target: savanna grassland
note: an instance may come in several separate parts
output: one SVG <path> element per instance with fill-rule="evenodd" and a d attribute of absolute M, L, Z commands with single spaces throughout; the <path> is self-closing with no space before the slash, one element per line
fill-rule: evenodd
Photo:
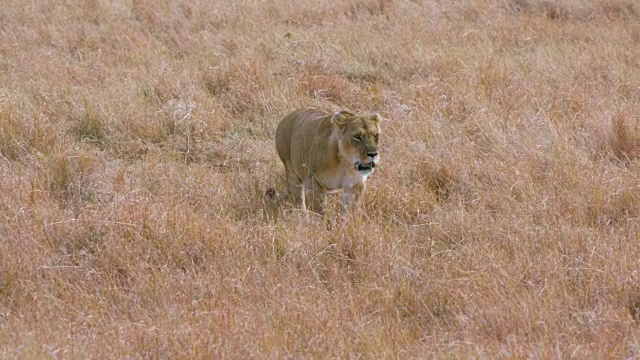
<path fill-rule="evenodd" d="M 370 358 L 640 358 L 640 3 L 630 0 L 474 0 L 239 1 L 133 0 L 3 0 L 0 11 L 0 358 Z M 331 226 L 316 216 L 308 217 L 285 201 L 274 205 L 263 195 L 268 187 L 284 188 L 283 169 L 274 147 L 275 126 L 283 116 L 302 105 L 382 114 L 381 164 L 370 180 L 364 208 L 344 226 Z M 334 216 L 337 198 L 330 196 L 328 217 Z"/>

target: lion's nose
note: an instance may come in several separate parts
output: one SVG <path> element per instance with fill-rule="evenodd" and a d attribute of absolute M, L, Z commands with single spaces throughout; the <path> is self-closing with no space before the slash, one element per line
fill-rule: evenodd
<path fill-rule="evenodd" d="M 376 157 L 378 154 L 378 152 L 367 152 L 366 155 L 372 158 Z"/>

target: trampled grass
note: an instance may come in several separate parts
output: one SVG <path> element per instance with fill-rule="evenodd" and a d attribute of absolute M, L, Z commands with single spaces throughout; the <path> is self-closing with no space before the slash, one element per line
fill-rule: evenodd
<path fill-rule="evenodd" d="M 640 5 L 629 0 L 321 1 L 246 0 L 240 1 L 7 1 L 0 13 L 0 358 L 638 358 L 640 347 Z M 309 105 L 379 113 L 384 117 L 380 168 L 370 179 L 364 211 L 353 217 L 346 228 L 330 226 L 283 203 L 276 210 L 263 194 L 268 187 L 283 187 L 283 172 L 273 141 L 276 123 L 291 110 Z"/>

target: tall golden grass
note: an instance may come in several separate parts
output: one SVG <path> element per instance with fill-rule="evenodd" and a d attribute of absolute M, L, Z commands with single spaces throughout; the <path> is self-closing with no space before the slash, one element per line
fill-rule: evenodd
<path fill-rule="evenodd" d="M 222 1 L 152 0 L 31 1 L 5 0 L 0 15 L 0 358 L 639 358 L 640 353 L 640 4 L 630 0 L 490 0 Z M 265 188 L 283 185 L 283 170 L 275 151 L 273 137 L 276 124 L 289 111 L 307 105 L 381 113 L 384 118 L 380 170 L 371 177 L 364 210 L 343 227 L 332 227 L 285 204 L 274 210 L 264 196 Z"/>

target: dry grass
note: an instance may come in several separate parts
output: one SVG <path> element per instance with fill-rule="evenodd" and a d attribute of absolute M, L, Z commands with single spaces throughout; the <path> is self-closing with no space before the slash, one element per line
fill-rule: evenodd
<path fill-rule="evenodd" d="M 630 0 L 512 0 L 440 1 L 369 0 L 324 2 L 268 0 L 224 1 L 3 1 L 0 19 L 0 358 L 8 358 L 520 358 L 640 358 L 640 5 Z M 267 186 L 282 185 L 283 170 L 272 143 L 275 126 L 283 115 L 303 104 L 379 112 L 385 117 L 381 168 L 372 178 L 364 212 L 352 220 L 347 230 L 328 227 L 285 205 L 273 212 L 263 195 Z"/>

